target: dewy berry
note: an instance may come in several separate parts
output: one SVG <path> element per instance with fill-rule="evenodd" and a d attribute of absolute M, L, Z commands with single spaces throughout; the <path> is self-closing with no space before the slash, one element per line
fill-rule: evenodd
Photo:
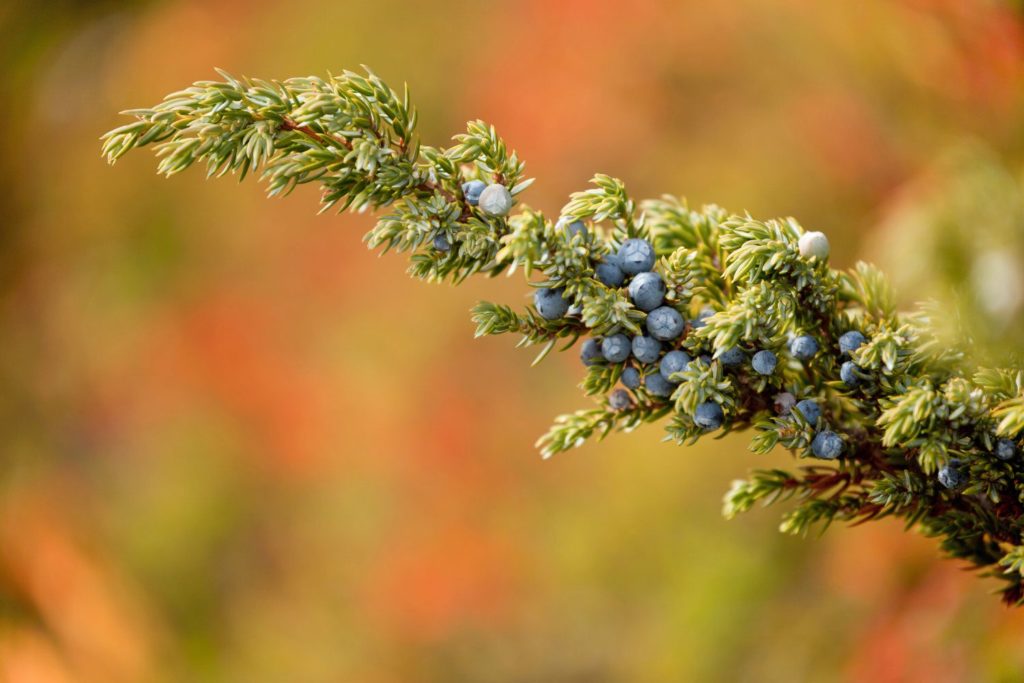
<path fill-rule="evenodd" d="M 767 376 L 773 374 L 777 365 L 777 358 L 775 354 L 769 350 L 761 350 L 754 354 L 751 363 L 754 370 L 759 374 Z"/>
<path fill-rule="evenodd" d="M 868 341 L 862 333 L 856 330 L 852 330 L 847 332 L 840 336 L 839 341 L 839 348 L 842 355 L 848 355 Z"/>
<path fill-rule="evenodd" d="M 821 414 L 821 410 L 817 401 L 810 399 L 804 399 L 795 404 L 794 409 L 799 412 L 806 422 L 813 426 L 816 424 Z"/>
<path fill-rule="evenodd" d="M 479 208 L 486 214 L 497 217 L 503 217 L 508 215 L 513 205 L 513 199 L 511 194 L 507 188 L 503 185 L 494 183 L 487 186 L 481 193 L 479 197 L 478 204 Z"/>
<path fill-rule="evenodd" d="M 677 338 L 684 330 L 685 322 L 681 314 L 673 308 L 668 306 L 662 306 L 655 309 L 648 314 L 646 323 L 647 329 L 651 336 L 661 341 L 668 341 Z"/>
<path fill-rule="evenodd" d="M 638 335 L 633 338 L 632 343 L 632 354 L 639 362 L 647 364 L 656 362 L 660 356 L 662 345 L 658 340 L 650 336 L 642 336 Z"/>
<path fill-rule="evenodd" d="M 670 378 L 673 374 L 683 371 L 690 362 L 691 358 L 686 352 L 679 350 L 673 350 L 666 354 L 662 359 L 659 368 L 661 375 L 667 380 L 673 383 L 679 382 Z"/>
<path fill-rule="evenodd" d="M 554 289 L 540 288 L 534 292 L 534 305 L 541 317 L 547 320 L 555 320 L 564 317 L 568 311 L 569 307 L 569 303 L 563 296 L 563 290 L 559 288 Z"/>
<path fill-rule="evenodd" d="M 815 435 L 811 445 L 811 449 L 814 456 L 821 459 L 832 460 L 838 458 L 841 454 L 844 447 L 844 443 L 839 435 L 829 430 L 822 430 Z"/>
<path fill-rule="evenodd" d="M 793 338 L 790 344 L 790 352 L 793 357 L 799 360 L 804 361 L 811 360 L 817 353 L 819 349 L 818 343 L 812 336 L 806 335 L 802 335 Z"/>
<path fill-rule="evenodd" d="M 822 260 L 829 258 L 830 246 L 827 238 L 822 232 L 812 231 L 803 234 L 798 241 L 798 247 L 800 255 L 805 258 L 816 258 Z"/>
<path fill-rule="evenodd" d="M 595 274 L 598 280 L 607 287 L 614 288 L 619 288 L 624 283 L 626 276 L 620 266 L 620 262 L 617 254 L 608 254 L 595 266 Z"/>
<path fill-rule="evenodd" d="M 600 340 L 593 338 L 588 338 L 581 344 L 580 357 L 584 365 L 589 366 L 598 363 L 603 359 L 603 355 Z"/>
<path fill-rule="evenodd" d="M 661 276 L 654 272 L 644 272 L 636 275 L 631 281 L 628 288 L 629 294 L 635 306 L 646 313 L 662 305 L 666 292 L 666 286 Z"/>
<path fill-rule="evenodd" d="M 605 338 L 601 344 L 602 353 L 605 359 L 611 363 L 620 363 L 625 361 L 629 357 L 631 350 L 631 344 L 629 339 L 625 334 L 619 333 Z"/>
<path fill-rule="evenodd" d="M 699 427 L 707 431 L 718 429 L 722 425 L 724 418 L 724 414 L 720 405 L 713 401 L 707 401 L 696 406 L 695 412 L 693 418 L 694 423 Z"/>
<path fill-rule="evenodd" d="M 487 185 L 482 180 L 472 180 L 462 184 L 461 188 L 464 196 L 468 204 L 472 206 L 476 206 L 478 205 L 481 194 Z"/>
<path fill-rule="evenodd" d="M 653 247 L 646 239 L 632 238 L 624 241 L 618 252 L 621 268 L 628 275 L 634 275 L 652 270 L 656 260 L 656 255 Z"/>

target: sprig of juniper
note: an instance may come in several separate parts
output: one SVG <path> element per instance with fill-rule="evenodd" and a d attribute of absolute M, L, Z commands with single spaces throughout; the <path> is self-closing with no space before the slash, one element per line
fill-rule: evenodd
<path fill-rule="evenodd" d="M 958 344 L 939 343 L 932 320 L 956 315 L 926 307 L 899 313 L 883 274 L 863 262 L 847 273 L 828 268 L 828 241 L 822 233 L 805 231 L 794 219 L 760 220 L 707 205 L 698 209 L 673 196 L 636 204 L 616 178 L 597 174 L 590 189 L 574 193 L 555 220 L 527 207 L 511 213 L 517 197 L 529 186 L 522 163 L 490 126 L 475 120 L 447 149 L 420 145 L 407 90 L 400 96 L 373 74 L 345 72 L 338 76 L 267 81 L 234 78 L 196 83 L 149 109 L 129 110 L 134 121 L 103 135 L 103 153 L 111 163 L 135 147 L 154 146 L 159 172 L 170 176 L 202 162 L 209 176 L 258 172 L 271 196 L 287 194 L 299 184 L 319 183 L 324 209 L 385 209 L 366 239 L 371 248 L 409 252 L 413 277 L 458 282 L 475 273 L 494 275 L 521 269 L 535 291 L 534 305 L 523 310 L 482 302 L 473 311 L 478 335 L 516 333 L 524 345 L 541 345 L 539 359 L 561 342 L 565 349 L 582 340 L 583 388 L 597 406 L 561 417 L 538 443 L 545 457 L 578 446 L 588 439 L 668 417 L 668 438 L 688 444 L 710 433 L 754 429 L 751 449 L 764 453 L 780 445 L 811 464 L 785 470 L 758 470 L 734 484 L 724 499 L 726 516 L 785 499 L 795 499 L 780 528 L 799 535 L 837 520 L 857 523 L 892 515 L 940 540 L 944 551 L 1004 579 L 1002 598 L 1011 605 L 1024 603 L 1024 483 L 1018 438 L 1024 427 L 1024 367 L 985 367 L 968 353 L 972 343 L 965 331 Z"/>

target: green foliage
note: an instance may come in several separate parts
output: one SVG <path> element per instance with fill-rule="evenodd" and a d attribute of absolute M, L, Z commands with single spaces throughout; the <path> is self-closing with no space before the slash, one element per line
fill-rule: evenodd
<path fill-rule="evenodd" d="M 400 96 L 372 74 L 344 73 L 340 77 L 289 79 L 280 83 L 235 78 L 197 83 L 152 108 L 125 112 L 136 120 L 103 136 L 103 152 L 112 163 L 134 147 L 153 146 L 159 158 L 158 170 L 168 176 L 203 161 L 210 176 L 259 170 L 272 195 L 286 194 L 299 184 L 319 182 L 325 208 L 386 208 L 366 239 L 370 247 L 409 253 L 412 276 L 457 283 L 476 273 L 492 276 L 521 269 L 531 286 L 557 289 L 572 308 L 565 316 L 549 321 L 530 306 L 521 311 L 484 301 L 472 311 L 478 335 L 513 333 L 523 345 L 540 345 L 539 361 L 556 346 L 569 349 L 582 337 L 641 333 L 648 314 L 634 307 L 624 288 L 608 287 L 595 277 L 594 266 L 630 238 L 649 239 L 658 258 L 655 268 L 666 284 L 665 303 L 690 322 L 672 347 L 684 349 L 696 359 L 671 377 L 677 387 L 669 398 L 638 386 L 627 401 L 609 402 L 607 397 L 627 366 L 649 375 L 656 367 L 598 360 L 588 367 L 581 387 L 597 406 L 560 417 L 538 443 L 545 458 L 616 430 L 626 431 L 668 417 L 668 439 L 688 444 L 709 434 L 699 423 L 698 407 L 712 401 L 725 413 L 721 433 L 753 428 L 751 449 L 761 454 L 781 446 L 800 458 L 824 457 L 814 441 L 824 430 L 837 434 L 845 449 L 837 459 L 788 471 L 760 469 L 732 486 L 724 501 L 726 517 L 787 498 L 794 501 L 780 528 L 801 535 L 839 520 L 857 522 L 893 515 L 939 539 L 945 552 L 1003 576 L 1005 600 L 1016 604 L 1024 593 L 1022 455 L 1003 460 L 996 456 L 996 438 L 1010 438 L 1019 449 L 1024 423 L 1024 368 L 977 366 L 970 354 L 971 342 L 956 313 L 925 304 L 913 312 L 897 312 L 888 280 L 874 267 L 860 262 L 849 272 L 836 272 L 821 258 L 801 255 L 802 227 L 792 218 L 762 221 L 712 205 L 694 209 L 673 196 L 635 203 L 620 180 L 596 174 L 591 188 L 573 194 L 555 221 L 524 206 L 508 217 L 489 215 L 466 199 L 461 186 L 470 179 L 506 186 L 516 199 L 529 187 L 522 162 L 490 125 L 474 120 L 448 149 L 421 145 L 415 135 L 416 115 L 405 92 Z M 764 349 L 778 358 L 776 370 L 762 376 L 745 363 L 726 366 L 722 354 L 739 350 L 747 357 Z M 794 335 L 812 335 L 819 352 L 803 362 L 789 354 L 788 341 Z M 814 424 L 790 407 L 796 399 L 814 399 L 823 413 Z M 839 337 L 854 329 L 868 339 L 845 358 L 840 356 Z M 934 473 L 944 467 L 956 468 L 964 483 L 954 490 L 940 485 Z M 935 332 L 939 324 L 960 330 L 957 344 L 944 343 Z M 854 362 L 852 386 L 839 377 L 843 362 Z M 583 220 L 586 233 L 566 230 L 573 220 Z"/>

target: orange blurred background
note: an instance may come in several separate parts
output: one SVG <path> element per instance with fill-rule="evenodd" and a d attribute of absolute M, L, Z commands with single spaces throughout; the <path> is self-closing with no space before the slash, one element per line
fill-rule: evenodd
<path fill-rule="evenodd" d="M 319 215 L 313 188 L 270 202 L 256 183 L 206 182 L 199 171 L 161 181 L 149 153 L 135 153 L 111 169 L 100 158 L 98 136 L 121 122 L 116 111 L 146 105 L 218 68 L 272 79 L 368 65 L 395 86 L 410 83 L 425 142 L 441 145 L 471 117 L 489 120 L 529 164 L 530 204 L 553 212 L 596 171 L 621 177 L 637 198 L 671 192 L 764 216 L 789 215 L 830 234 L 836 266 L 869 254 L 893 269 L 912 255 L 886 253 L 880 224 L 945 151 L 969 142 L 1018 167 L 1024 159 L 1024 13 L 1010 4 L 984 0 L 670 2 L 443 0 L 435 3 L 205 0 L 12 3 L 0 8 L 0 143 L 0 316 L 0 427 L 4 436 L 0 504 L 0 679 L 10 681 L 347 681 L 1012 681 L 1024 678 L 1024 612 L 1005 610 L 989 592 L 996 586 L 939 557 L 935 544 L 886 521 L 805 540 L 776 534 L 779 510 L 758 511 L 727 524 L 720 516 L 720 496 L 747 468 L 787 464 L 787 455 L 754 456 L 739 436 L 682 449 L 665 444 L 654 426 L 542 462 L 531 444 L 556 414 L 586 405 L 575 386 L 583 374 L 572 352 L 534 368 L 508 337 L 473 341 L 468 309 L 480 299 L 525 303 L 520 279 L 471 282 L 457 289 L 412 282 L 401 259 L 367 252 L 359 239 L 373 222 L 368 215 Z"/>

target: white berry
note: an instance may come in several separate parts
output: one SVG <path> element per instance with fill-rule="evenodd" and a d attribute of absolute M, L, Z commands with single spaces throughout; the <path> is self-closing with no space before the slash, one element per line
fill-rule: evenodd
<path fill-rule="evenodd" d="M 805 233 L 801 236 L 798 243 L 800 255 L 804 258 L 810 258 L 815 257 L 821 260 L 827 259 L 830 252 L 830 246 L 827 238 L 824 233 L 815 231 Z"/>
<path fill-rule="evenodd" d="M 508 215 L 513 205 L 513 200 L 511 194 L 507 188 L 500 184 L 495 183 L 487 186 L 482 192 L 479 197 L 478 204 L 481 210 L 490 215 L 499 217 Z"/>

